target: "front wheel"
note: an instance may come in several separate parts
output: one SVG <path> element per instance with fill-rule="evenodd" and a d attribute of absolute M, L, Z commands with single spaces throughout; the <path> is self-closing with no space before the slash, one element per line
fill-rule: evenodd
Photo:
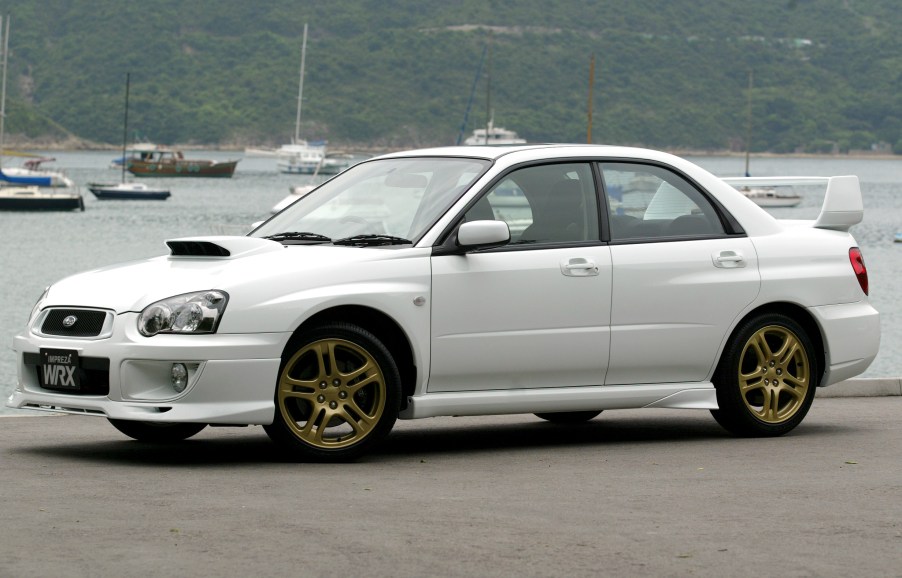
<path fill-rule="evenodd" d="M 114 419 L 107 419 L 111 424 L 122 433 L 136 440 L 151 443 L 171 443 L 185 440 L 195 435 L 205 428 L 207 424 L 189 423 L 168 423 L 148 422 Z"/>
<path fill-rule="evenodd" d="M 740 326 L 727 346 L 714 377 L 719 408 L 710 412 L 725 429 L 736 435 L 751 437 L 779 436 L 791 431 L 804 419 L 813 401 L 818 379 L 818 363 L 813 344 L 803 327 L 791 318 L 781 314 L 764 314 L 746 321 Z"/>
<path fill-rule="evenodd" d="M 273 423 L 263 427 L 271 439 L 304 460 L 335 462 L 356 459 L 390 433 L 400 411 L 401 383 L 398 369 L 390 353 L 377 337 L 364 329 L 350 323 L 331 323 L 314 328 L 289 344 L 284 353 L 275 394 L 275 413 Z"/>

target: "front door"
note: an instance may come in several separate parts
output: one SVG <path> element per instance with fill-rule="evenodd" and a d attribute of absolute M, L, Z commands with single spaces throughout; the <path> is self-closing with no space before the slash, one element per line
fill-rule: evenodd
<path fill-rule="evenodd" d="M 599 242 L 595 183 L 588 163 L 567 163 L 518 169 L 496 184 L 467 214 L 467 220 L 495 219 L 507 221 L 512 231 L 511 245 L 495 250 L 433 257 L 432 326 L 431 370 L 427 391 L 503 390 L 604 384 L 610 343 L 611 259 L 609 247 Z"/>

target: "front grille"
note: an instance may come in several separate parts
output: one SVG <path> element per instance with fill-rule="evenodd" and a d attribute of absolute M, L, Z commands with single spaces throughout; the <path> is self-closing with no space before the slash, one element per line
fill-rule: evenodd
<path fill-rule="evenodd" d="M 75 309 L 53 309 L 48 312 L 41 326 L 42 334 L 72 337 L 93 337 L 100 334 L 108 312 L 97 310 Z"/>

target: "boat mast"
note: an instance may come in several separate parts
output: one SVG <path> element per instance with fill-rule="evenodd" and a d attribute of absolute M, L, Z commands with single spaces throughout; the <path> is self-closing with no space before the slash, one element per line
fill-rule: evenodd
<path fill-rule="evenodd" d="M 295 144 L 300 142 L 300 129 L 302 106 L 303 85 L 305 70 L 305 61 L 307 37 L 308 24 L 305 22 L 303 33 L 302 49 L 300 70 L 300 74 L 297 111 L 295 132 L 293 142 Z"/>
<path fill-rule="evenodd" d="M 128 124 L 129 94 L 130 86 L 130 73 L 127 73 L 126 81 L 125 100 L 124 125 L 123 134 L 122 157 L 122 169 L 121 182 L 125 184 L 125 175 L 128 163 L 126 155 L 127 146 Z"/>
<path fill-rule="evenodd" d="M 747 107 L 747 127 L 746 144 L 745 167 L 745 176 L 749 177 L 750 154 L 752 127 L 752 99 L 753 77 L 753 72 L 750 70 L 748 74 L 748 84 Z"/>
<path fill-rule="evenodd" d="M 8 45 L 10 17 L 6 16 L 5 31 L 3 28 L 3 19 L 0 15 L 0 35 L 2 35 L 2 46 L 3 50 L 2 65 L 3 69 L 2 76 L 2 93 L 0 93 L 0 167 L 2 167 L 3 147 L 4 141 L 5 119 L 6 88 L 8 53 Z"/>
<path fill-rule="evenodd" d="M 491 87 L 492 65 L 492 57 L 491 44 L 492 36 L 490 30 L 487 42 L 488 54 L 487 77 L 486 100 L 486 121 L 485 144 L 489 144 L 489 138 L 493 122 L 493 114 L 491 110 Z"/>
<path fill-rule="evenodd" d="M 481 58 L 477 70 L 471 90 L 465 113 L 456 144 L 460 145 L 464 137 L 468 119 L 472 106 L 485 59 L 488 45 L 486 44 L 483 49 Z"/>
<path fill-rule="evenodd" d="M 595 70 L 595 56 L 593 52 L 590 60 L 589 81 L 589 90 L 587 112 L 588 110 L 587 127 L 587 144 L 592 144 L 592 124 L 593 102 L 593 94 Z"/>

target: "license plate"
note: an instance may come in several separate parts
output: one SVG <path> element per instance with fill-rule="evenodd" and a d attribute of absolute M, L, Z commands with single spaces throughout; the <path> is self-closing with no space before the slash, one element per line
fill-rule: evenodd
<path fill-rule="evenodd" d="M 39 372 L 42 387 L 53 389 L 80 390 L 80 381 L 78 367 L 79 363 L 78 352 L 74 350 L 48 349 L 40 349 L 41 363 L 39 367 Z"/>

